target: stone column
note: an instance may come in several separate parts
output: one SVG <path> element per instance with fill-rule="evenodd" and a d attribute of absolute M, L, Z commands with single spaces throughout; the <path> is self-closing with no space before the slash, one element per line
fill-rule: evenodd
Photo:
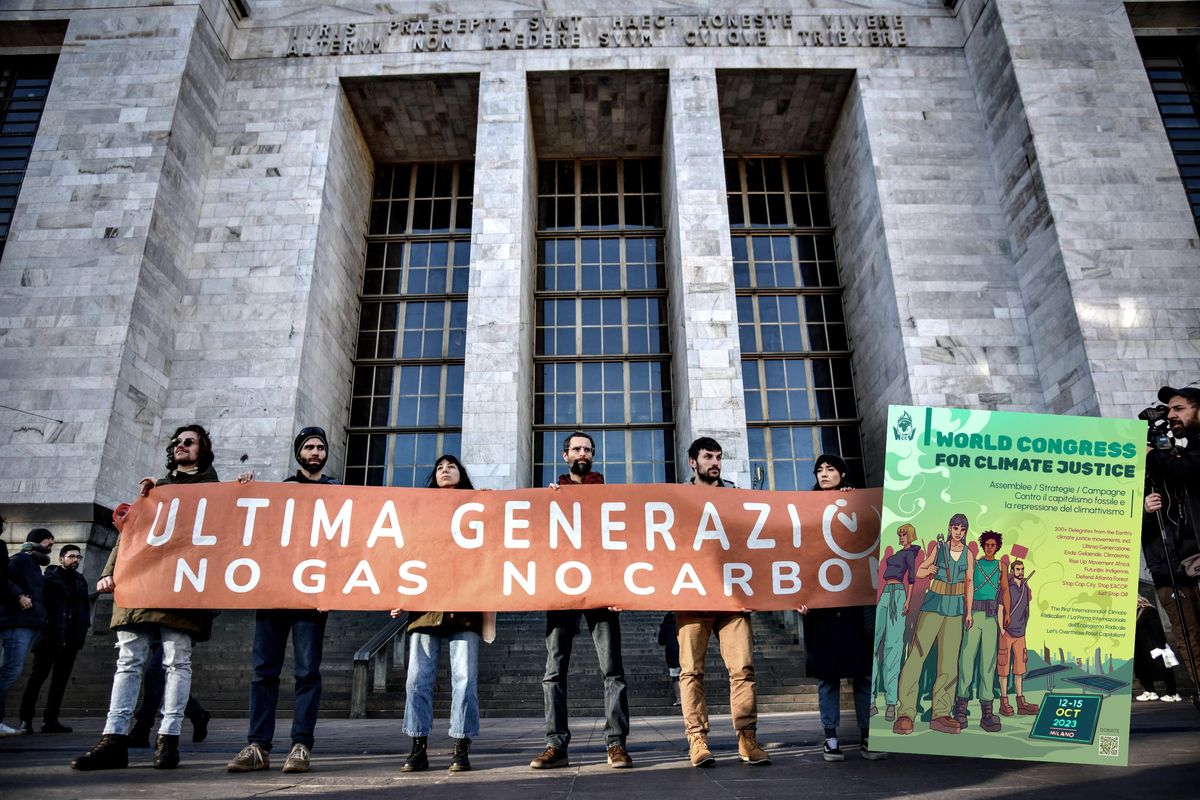
<path fill-rule="evenodd" d="M 973 38 L 990 37 L 1004 57 L 1000 71 L 1021 104 L 1026 135 L 1020 142 L 999 142 L 995 155 L 1006 182 L 1029 187 L 1020 201 L 1042 205 L 1041 226 L 1013 225 L 1015 247 L 1040 237 L 1052 239 L 1054 291 L 1047 294 L 1040 276 L 1027 294 L 1031 320 L 1046 320 L 1033 331 L 1044 343 L 1040 364 L 1050 411 L 1129 417 L 1153 400 L 1158 386 L 1195 381 L 1200 357 L 1200 284 L 1195 280 L 1200 263 L 1196 228 L 1122 0 L 998 0 L 984 8 Z M 1061 337 L 1059 320 L 1070 320 L 1071 337 Z M 981 106 L 996 107 L 989 96 L 981 93 Z M 1030 270 L 1045 272 L 1047 267 L 1033 262 Z"/>
<path fill-rule="evenodd" d="M 464 386 L 462 459 L 479 488 L 509 489 L 527 486 L 531 470 L 532 446 L 533 355 L 535 247 L 533 225 L 536 198 L 534 145 L 525 74 L 521 71 L 488 70 L 480 78 Z"/>
<path fill-rule="evenodd" d="M 724 448 L 724 476 L 748 488 L 748 448 L 731 245 L 723 164 L 724 155 L 719 114 L 716 75 L 713 69 L 671 70 L 663 151 L 663 178 L 666 234 L 666 266 L 669 291 L 678 467 L 680 478 L 690 477 L 685 450 L 693 439 L 702 435 L 713 436 Z"/>

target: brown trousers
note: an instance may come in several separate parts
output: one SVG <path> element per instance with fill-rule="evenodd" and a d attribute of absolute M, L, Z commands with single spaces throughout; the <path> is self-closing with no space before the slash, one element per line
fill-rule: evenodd
<path fill-rule="evenodd" d="M 735 730 L 755 729 L 757 722 L 756 684 L 753 662 L 753 635 L 749 615 L 737 612 L 696 612 L 676 611 L 681 671 L 679 683 L 685 730 L 688 735 L 709 732 L 709 719 L 704 690 L 704 664 L 710 638 L 713 632 L 718 633 L 721 655 L 729 675 L 731 716 Z"/>

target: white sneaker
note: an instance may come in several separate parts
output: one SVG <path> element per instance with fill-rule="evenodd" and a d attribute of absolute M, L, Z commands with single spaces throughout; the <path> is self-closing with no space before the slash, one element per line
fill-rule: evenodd
<path fill-rule="evenodd" d="M 1137 701 L 1147 701 L 1156 700 L 1160 697 L 1155 693 L 1151 691 L 1144 691 L 1134 699 Z"/>
<path fill-rule="evenodd" d="M 1181 696 L 1178 693 L 1170 695 L 1162 695 L 1159 699 L 1164 702 L 1181 702 L 1182 700 Z"/>
<path fill-rule="evenodd" d="M 13 728 L 0 721 L 0 736 L 20 735 L 22 732 L 18 729 Z"/>

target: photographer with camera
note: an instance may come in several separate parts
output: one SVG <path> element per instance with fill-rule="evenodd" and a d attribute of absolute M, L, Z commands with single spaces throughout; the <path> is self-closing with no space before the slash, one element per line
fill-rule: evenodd
<path fill-rule="evenodd" d="M 1158 399 L 1165 405 L 1145 410 L 1139 416 L 1150 424 L 1147 464 L 1147 493 L 1144 499 L 1143 553 L 1159 599 L 1171 623 L 1175 651 L 1185 663 L 1195 685 L 1199 685 L 1200 657 L 1200 388 L 1190 386 L 1179 388 L 1164 386 L 1158 391 Z"/>

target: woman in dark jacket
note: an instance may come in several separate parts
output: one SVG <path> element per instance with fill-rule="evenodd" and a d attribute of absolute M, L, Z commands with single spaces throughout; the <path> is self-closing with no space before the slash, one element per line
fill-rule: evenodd
<path fill-rule="evenodd" d="M 413 738 L 411 752 L 401 768 L 402 773 L 428 770 L 427 739 L 433 727 L 433 691 L 441 648 L 444 642 L 449 650 L 452 693 L 449 734 L 455 741 L 449 772 L 458 772 L 471 770 L 468 754 L 470 741 L 479 734 L 479 704 L 477 691 L 478 651 L 484 628 L 484 614 L 476 612 L 426 612 L 413 616 L 408 626 L 409 644 L 404 721 L 404 732 Z M 454 489 L 474 489 L 466 469 L 455 456 L 446 454 L 438 458 L 427 480 L 427 488 Z M 391 613 L 394 618 L 403 613 L 403 609 L 394 609 Z"/>
<path fill-rule="evenodd" d="M 804 616 L 804 634 L 808 676 L 819 679 L 818 696 L 821 721 L 824 731 L 824 760 L 829 761 L 844 761 L 836 730 L 840 720 L 840 682 L 845 677 L 852 681 L 856 716 L 861 735 L 861 750 L 863 757 L 872 760 L 886 758 L 886 754 L 870 751 L 868 745 L 869 713 L 872 673 L 872 652 L 874 637 L 874 607 L 862 606 L 810 609 L 803 606 L 799 609 Z M 821 454 L 814 464 L 815 491 L 849 491 L 853 488 L 846 482 L 847 466 L 837 455 Z"/>

